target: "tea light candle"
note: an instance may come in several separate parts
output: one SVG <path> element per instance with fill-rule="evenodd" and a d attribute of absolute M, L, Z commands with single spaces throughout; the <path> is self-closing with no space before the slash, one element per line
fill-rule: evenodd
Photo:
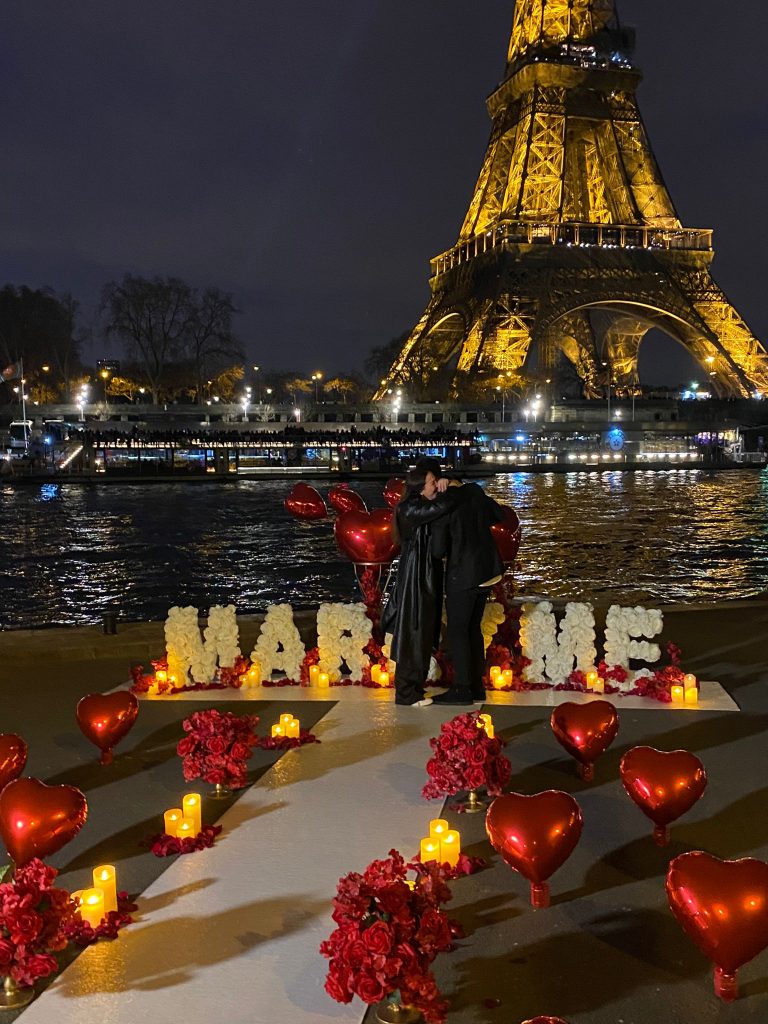
<path fill-rule="evenodd" d="M 513 673 L 511 669 L 504 669 L 501 674 L 501 681 L 502 685 L 512 685 L 513 681 Z"/>
<path fill-rule="evenodd" d="M 371 665 L 370 674 L 372 682 L 379 683 L 380 675 L 382 670 L 380 664 L 377 662 Z"/>
<path fill-rule="evenodd" d="M 317 682 L 318 686 L 323 687 L 329 686 L 330 679 L 329 678 L 329 674 L 324 672 L 318 672 Z"/>
<path fill-rule="evenodd" d="M 686 687 L 684 691 L 684 702 L 687 704 L 697 704 L 699 695 L 697 686 L 693 686 L 691 687 Z"/>
<path fill-rule="evenodd" d="M 104 892 L 99 888 L 89 888 L 81 891 L 79 910 L 82 919 L 89 924 L 95 929 L 101 922 L 105 916 L 104 901 Z"/>
<path fill-rule="evenodd" d="M 422 863 L 433 860 L 440 862 L 441 843 L 439 839 L 435 839 L 428 837 L 422 839 L 420 845 L 420 859 Z"/>
<path fill-rule="evenodd" d="M 444 819 L 439 818 L 435 819 L 432 819 L 429 824 L 430 828 L 430 838 L 438 840 L 449 831 L 450 826 L 448 821 Z"/>
<path fill-rule="evenodd" d="M 448 830 L 445 835 L 440 841 L 440 863 L 448 863 L 451 868 L 455 868 L 458 863 L 460 852 L 460 833 L 456 830 Z"/>
<path fill-rule="evenodd" d="M 598 678 L 593 687 L 592 688 L 592 692 L 600 694 L 604 694 L 605 690 L 605 680 L 599 676 Z"/>
<path fill-rule="evenodd" d="M 492 684 L 494 686 L 497 684 L 502 673 L 501 667 L 497 665 L 492 665 L 489 670 L 489 677 Z"/>
<path fill-rule="evenodd" d="M 155 674 L 155 678 L 158 684 L 167 682 L 168 678 L 167 671 L 163 670 L 157 670 Z"/>
<path fill-rule="evenodd" d="M 289 738 L 300 738 L 300 721 L 294 718 L 287 725 L 285 735 Z"/>
<path fill-rule="evenodd" d="M 681 685 L 671 685 L 671 698 L 673 703 L 684 703 L 684 687 Z"/>
<path fill-rule="evenodd" d="M 310 684 L 317 684 L 320 671 L 318 664 L 313 664 L 309 666 L 309 678 Z"/>
<path fill-rule="evenodd" d="M 379 677 L 378 681 L 380 686 L 384 687 L 388 687 L 390 682 L 390 674 L 386 671 L 381 671 Z"/>
<path fill-rule="evenodd" d="M 189 793 L 184 796 L 182 801 L 183 813 L 183 817 L 192 819 L 195 830 L 194 834 L 197 835 L 202 831 L 201 808 L 201 798 L 200 794 L 194 793 Z"/>
<path fill-rule="evenodd" d="M 686 690 L 697 686 L 697 677 L 693 674 L 684 674 L 683 685 Z"/>
<path fill-rule="evenodd" d="M 102 865 L 93 869 L 93 887 L 101 890 L 103 894 L 103 910 L 104 914 L 117 910 L 116 872 L 114 865 Z"/>
<path fill-rule="evenodd" d="M 587 689 L 593 689 L 598 682 L 599 678 L 598 672 L 594 671 L 590 671 L 586 673 L 586 683 Z"/>
<path fill-rule="evenodd" d="M 184 817 L 181 822 L 177 827 L 176 836 L 179 839 L 184 839 L 190 837 L 194 838 L 197 834 L 194 828 L 194 823 L 193 819 Z"/>
<path fill-rule="evenodd" d="M 289 723 L 293 721 L 293 715 L 290 713 L 284 713 L 280 715 L 280 725 L 286 730 Z"/>
<path fill-rule="evenodd" d="M 285 732 L 283 728 L 280 724 L 276 724 L 271 727 L 271 738 L 279 738 L 284 736 Z"/>
<path fill-rule="evenodd" d="M 177 829 L 184 816 L 183 812 L 181 808 L 174 808 L 167 810 L 164 814 L 164 833 L 171 836 L 176 836 Z"/>

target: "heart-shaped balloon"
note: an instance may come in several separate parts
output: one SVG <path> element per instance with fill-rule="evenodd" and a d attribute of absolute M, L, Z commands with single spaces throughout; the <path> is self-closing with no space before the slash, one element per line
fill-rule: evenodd
<path fill-rule="evenodd" d="M 87 817 L 87 803 L 84 794 L 77 788 L 66 785 L 48 786 L 34 778 L 21 778 L 9 783 L 0 793 L 0 835 L 9 854 L 18 867 L 37 857 L 43 859 L 61 848 L 79 832 Z"/>
<path fill-rule="evenodd" d="M 355 491 L 349 488 L 348 484 L 340 484 L 331 488 L 328 493 L 328 500 L 332 507 L 339 513 L 352 510 L 353 511 L 367 512 L 367 507 L 362 497 Z"/>
<path fill-rule="evenodd" d="M 549 906 L 549 890 L 546 881 L 568 858 L 577 844 L 582 831 L 583 819 L 580 807 L 574 798 L 564 792 L 549 790 L 530 796 L 515 793 L 505 794 L 495 799 L 489 808 L 486 819 L 486 829 L 491 843 L 508 865 L 521 874 L 531 883 L 531 903 L 535 907 Z"/>
<path fill-rule="evenodd" d="M 551 728 L 556 738 L 566 751 L 580 763 L 580 775 L 586 780 L 593 779 L 593 763 L 610 745 L 616 737 L 619 727 L 619 719 L 615 707 L 608 701 L 597 700 L 583 704 L 567 701 L 553 710 L 550 721 Z"/>
<path fill-rule="evenodd" d="M 490 527 L 500 556 L 503 562 L 508 565 L 514 562 L 518 552 L 522 533 L 520 521 L 514 510 L 504 505 L 505 518 L 500 522 L 495 523 Z"/>
<path fill-rule="evenodd" d="M 716 965 L 715 990 L 721 998 L 731 1002 L 737 995 L 736 971 L 768 946 L 768 864 L 756 859 L 722 860 L 703 852 L 690 852 L 675 858 L 668 868 L 666 887 L 670 908 L 681 926 L 704 954 Z"/>
<path fill-rule="evenodd" d="M 0 734 L 0 791 L 10 782 L 18 778 L 26 765 L 28 750 L 26 742 L 19 736 L 15 734 Z"/>
<path fill-rule="evenodd" d="M 654 837 L 658 845 L 666 845 L 668 838 L 667 826 L 687 812 L 701 797 L 707 787 L 707 776 L 703 763 L 693 754 L 684 750 L 665 752 L 646 746 L 638 746 L 627 752 L 621 760 L 620 771 L 622 782 L 629 796 L 656 826 Z"/>
<path fill-rule="evenodd" d="M 327 507 L 321 494 L 313 487 L 302 482 L 298 482 L 284 501 L 284 507 L 296 518 L 307 520 L 313 520 L 327 517 Z"/>
<path fill-rule="evenodd" d="M 334 527 L 337 544 L 341 552 L 354 563 L 383 564 L 390 563 L 397 553 L 398 547 L 392 535 L 392 510 L 388 508 L 366 512 L 348 511 L 339 515 Z"/>
<path fill-rule="evenodd" d="M 77 704 L 76 713 L 77 722 L 84 736 L 102 751 L 101 764 L 109 764 L 112 760 L 112 748 L 125 737 L 135 723 L 139 708 L 139 702 L 133 694 L 126 690 L 121 690 L 108 694 L 91 694 L 83 697 Z"/>
<path fill-rule="evenodd" d="M 393 477 L 387 481 L 383 490 L 383 497 L 389 507 L 393 508 L 399 503 L 402 498 L 405 486 L 405 478 Z"/>

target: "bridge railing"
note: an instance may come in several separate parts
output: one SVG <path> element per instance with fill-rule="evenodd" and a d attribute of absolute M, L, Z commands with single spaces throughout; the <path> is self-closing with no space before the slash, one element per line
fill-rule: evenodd
<path fill-rule="evenodd" d="M 669 228 L 633 225 L 603 224 L 568 222 L 505 221 L 448 250 L 431 260 L 432 276 L 437 276 L 488 252 L 508 244 L 535 244 L 556 246 L 712 251 L 712 233 L 711 229 Z"/>

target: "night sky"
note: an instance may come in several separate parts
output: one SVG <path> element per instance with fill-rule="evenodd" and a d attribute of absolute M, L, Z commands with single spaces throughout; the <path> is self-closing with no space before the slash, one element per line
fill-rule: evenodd
<path fill-rule="evenodd" d="M 173 275 L 232 291 L 242 312 L 237 329 L 252 359 L 266 366 L 331 371 L 359 366 L 368 350 L 410 327 L 427 303 L 428 258 L 454 243 L 483 157 L 490 124 L 483 102 L 502 74 L 512 16 L 513 0 L 284 0 L 270 5 L 258 0 L 82 0 L 72 3 L 6 0 L 0 44 L 2 115 L 0 281 L 70 290 L 82 303 L 84 325 L 93 321 L 102 283 L 125 273 Z M 715 228 L 715 276 L 760 337 L 768 335 L 764 250 L 768 219 L 763 183 L 768 165 L 763 0 L 623 0 L 618 13 L 638 31 L 637 61 L 646 72 L 640 102 L 660 166 L 685 225 Z M 674 342 L 653 340 L 640 357 L 645 379 L 687 374 Z"/>

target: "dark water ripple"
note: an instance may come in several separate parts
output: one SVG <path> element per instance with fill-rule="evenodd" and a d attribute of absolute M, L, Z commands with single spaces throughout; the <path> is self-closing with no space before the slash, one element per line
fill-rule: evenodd
<path fill-rule="evenodd" d="M 0 489 L 0 627 L 97 622 L 104 610 L 117 605 L 126 619 L 162 619 L 171 604 L 234 603 L 244 612 L 286 599 L 298 607 L 355 596 L 352 568 L 337 555 L 330 523 L 296 523 L 283 511 L 282 500 L 291 485 L 286 483 L 241 481 L 236 484 L 113 485 L 84 488 L 72 485 Z M 707 475 L 693 469 L 667 472 L 499 475 L 486 483 L 489 493 L 516 508 L 525 528 L 519 579 L 521 589 L 551 596 L 631 603 L 713 602 L 768 592 L 768 474 L 734 472 Z M 364 483 L 359 489 L 371 506 L 383 504 L 380 484 Z"/>

